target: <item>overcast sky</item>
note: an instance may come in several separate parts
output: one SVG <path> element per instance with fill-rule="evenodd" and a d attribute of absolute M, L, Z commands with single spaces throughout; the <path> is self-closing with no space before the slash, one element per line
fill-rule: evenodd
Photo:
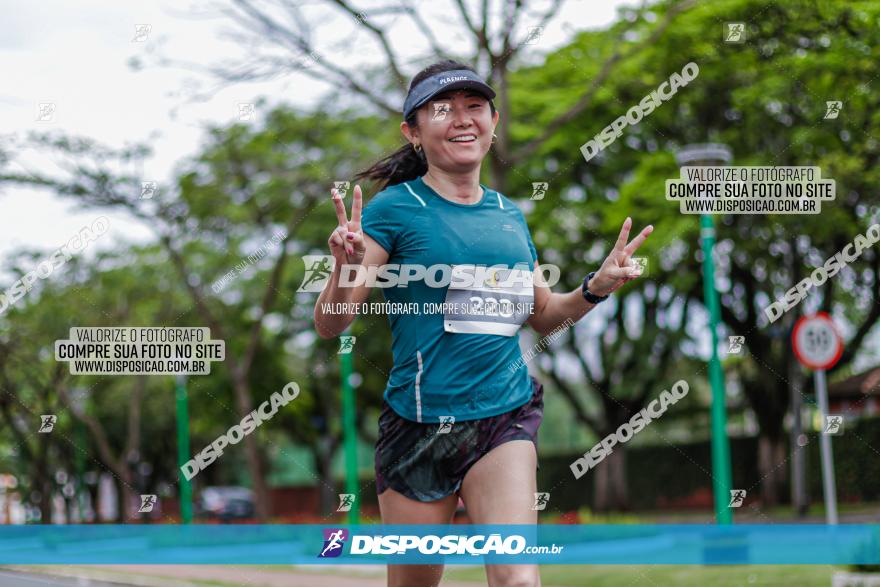
<path fill-rule="evenodd" d="M 209 67 L 240 54 L 245 49 L 222 34 L 234 29 L 229 20 L 219 15 L 216 7 L 228 6 L 225 0 L 210 5 L 163 2 L 129 2 L 47 0 L 33 3 L 0 2 L 5 9 L 0 24 L 0 53 L 4 83 L 0 95 L 0 129 L 23 136 L 29 130 L 56 131 L 87 137 L 115 147 L 148 140 L 153 132 L 155 156 L 143 162 L 143 178 L 163 182 L 172 177 L 175 165 L 197 152 L 206 124 L 227 124 L 237 120 L 236 104 L 265 97 L 270 104 L 286 102 L 300 108 L 310 108 L 330 86 L 295 73 L 269 83 L 241 84 L 218 92 L 205 102 L 192 103 L 179 96 L 189 81 L 211 79 L 180 68 L 153 67 L 135 72 L 127 65 L 130 59 L 160 48 L 163 54 Z M 78 210 L 71 200 L 58 198 L 45 191 L 17 189 L 0 193 L 0 257 L 23 245 L 54 251 L 99 214 Z M 381 55 L 353 20 L 314 1 L 304 9 L 309 21 L 321 22 L 313 41 L 320 53 L 339 63 L 383 63 Z M 526 46 L 531 58 L 561 45 L 575 30 L 602 27 L 613 21 L 622 0 L 600 2 L 569 0 L 535 45 Z M 387 16 L 376 21 L 391 28 L 393 46 L 402 58 L 419 54 L 424 47 L 415 31 L 405 28 L 408 20 Z M 95 244 L 96 249 L 111 246 L 120 239 L 135 240 L 152 239 L 152 233 L 138 222 L 113 214 L 110 233 Z M 450 32 L 442 4 L 424 3 L 428 22 L 437 24 L 438 36 L 452 46 L 460 42 Z M 35 153 L 18 153 L 25 168 L 44 169 L 49 161 Z M 37 121 L 40 103 L 55 104 L 52 121 Z M 149 33 L 144 41 L 135 41 L 137 24 L 149 24 Z M 390 3 L 373 1 L 356 3 L 358 9 L 368 11 L 372 7 Z M 523 18 L 523 32 L 529 23 Z"/>

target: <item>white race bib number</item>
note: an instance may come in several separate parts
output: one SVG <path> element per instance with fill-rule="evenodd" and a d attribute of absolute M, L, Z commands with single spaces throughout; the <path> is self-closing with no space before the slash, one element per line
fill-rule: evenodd
<path fill-rule="evenodd" d="M 445 332 L 513 336 L 532 314 L 534 300 L 533 277 L 531 270 L 501 268 L 497 266 L 483 267 L 472 265 L 458 265 L 453 267 L 452 278 L 445 301 L 444 328 Z"/>

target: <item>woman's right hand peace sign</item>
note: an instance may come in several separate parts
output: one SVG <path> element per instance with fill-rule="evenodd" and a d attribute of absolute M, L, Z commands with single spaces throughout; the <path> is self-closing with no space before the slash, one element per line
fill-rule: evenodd
<path fill-rule="evenodd" d="M 625 283 L 634 280 L 640 275 L 640 271 L 632 260 L 632 256 L 653 231 L 653 226 L 649 225 L 644 229 L 627 245 L 627 241 L 632 223 L 631 217 L 627 217 L 622 226 L 617 242 L 612 250 L 588 284 L 589 291 L 597 295 L 609 295 Z"/>
<path fill-rule="evenodd" d="M 331 253 L 334 257 L 338 266 L 342 264 L 361 264 L 365 254 L 365 244 L 361 225 L 362 193 L 359 185 L 355 185 L 353 192 L 352 217 L 348 221 L 344 200 L 335 189 L 331 190 L 333 200 L 339 225 L 330 236 L 328 240 Z"/>

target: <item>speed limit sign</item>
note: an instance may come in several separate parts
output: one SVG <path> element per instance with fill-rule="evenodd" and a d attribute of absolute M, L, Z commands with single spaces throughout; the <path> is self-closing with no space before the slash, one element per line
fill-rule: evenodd
<path fill-rule="evenodd" d="M 801 364 L 813 370 L 816 398 L 821 418 L 826 419 L 830 418 L 827 384 L 825 371 L 837 363 L 843 353 L 843 343 L 829 315 L 823 311 L 813 315 L 801 317 L 795 324 L 792 334 L 792 342 L 794 353 Z M 823 433 L 820 437 L 820 450 L 822 468 L 823 488 L 827 523 L 835 526 L 838 522 L 835 479 L 830 435 Z"/>
<path fill-rule="evenodd" d="M 792 337 L 793 350 L 799 362 L 810 369 L 819 370 L 827 370 L 834 366 L 841 357 L 843 350 L 843 343 L 829 315 L 823 311 L 813 315 L 801 317 L 794 326 Z"/>

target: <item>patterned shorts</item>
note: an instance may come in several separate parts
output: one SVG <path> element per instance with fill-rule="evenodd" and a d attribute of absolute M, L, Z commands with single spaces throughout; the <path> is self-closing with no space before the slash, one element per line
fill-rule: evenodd
<path fill-rule="evenodd" d="M 438 433 L 440 423 L 420 423 L 402 418 L 384 400 L 379 422 L 379 436 L 376 444 L 375 463 L 377 494 L 383 493 L 387 488 L 391 488 L 407 497 L 421 502 L 434 501 L 458 492 L 467 471 L 483 456 L 494 448 L 508 441 L 524 439 L 532 441 L 537 449 L 537 432 L 543 416 L 543 385 L 530 375 L 533 391 L 531 399 L 523 405 L 508 412 L 487 418 L 454 423 L 448 433 Z"/>

